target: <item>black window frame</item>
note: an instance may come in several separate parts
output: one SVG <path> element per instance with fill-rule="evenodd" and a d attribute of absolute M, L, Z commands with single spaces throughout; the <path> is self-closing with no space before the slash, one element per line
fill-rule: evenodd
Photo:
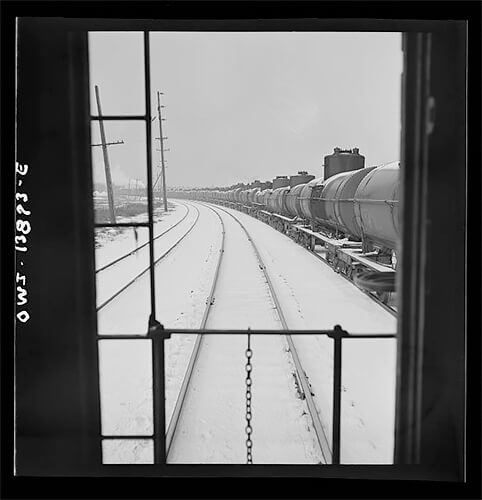
<path fill-rule="evenodd" d="M 404 170 L 404 185 L 406 190 L 410 189 L 418 198 L 419 205 L 433 214 L 434 206 L 427 207 L 424 197 L 423 184 L 430 191 L 430 180 L 434 174 L 428 158 L 433 153 L 429 141 L 420 136 L 424 134 L 421 124 L 425 123 L 423 103 L 427 96 L 424 86 L 420 86 L 420 78 L 421 70 L 424 66 L 423 59 L 429 57 L 430 51 L 428 40 L 424 36 L 420 37 L 419 33 L 436 33 L 437 57 L 443 57 L 443 42 L 440 37 L 448 35 L 443 29 L 443 22 L 414 22 L 406 23 L 386 20 L 384 30 L 402 31 L 406 33 L 407 44 L 406 48 L 407 59 L 410 63 L 412 73 L 407 76 L 406 89 L 408 88 L 410 103 L 418 102 L 418 110 L 410 110 L 410 105 L 405 106 L 405 118 L 404 132 L 406 136 L 404 149 L 416 158 L 415 164 L 419 169 L 420 174 L 414 175 L 415 168 L 409 176 Z M 408 324 L 401 319 L 399 331 L 402 336 L 402 343 L 408 340 L 407 350 L 405 354 L 399 351 L 401 356 L 416 353 L 415 359 L 411 361 L 416 368 L 423 360 L 424 346 L 420 344 L 419 334 L 432 326 L 423 323 L 428 313 L 432 313 L 437 306 L 436 301 L 425 293 L 422 286 L 414 287 L 413 278 L 409 278 L 402 281 L 402 295 L 412 297 L 414 293 L 419 298 L 413 302 L 412 307 L 413 311 L 408 312 L 405 306 L 403 314 L 412 315 L 417 318 L 414 330 L 410 331 Z M 78 51 L 81 57 L 85 56 L 85 42 L 86 32 L 98 29 L 123 31 L 138 31 L 160 29 L 174 30 L 187 26 L 179 21 L 162 21 L 158 22 L 133 20 L 120 20 L 112 22 L 104 20 L 91 20 L 82 22 L 77 21 L 71 23 L 70 29 L 75 33 L 71 38 L 77 46 Z M 260 471 L 248 472 L 242 468 L 234 468 L 229 467 L 219 470 L 219 475 L 224 475 L 228 471 L 236 475 L 267 474 L 285 475 L 293 473 L 330 477 L 335 477 L 338 473 L 332 469 L 330 472 L 321 470 L 305 472 L 296 467 L 279 468 L 278 466 L 270 467 L 261 466 Z M 418 455 L 422 459 L 422 466 L 426 459 L 423 455 L 431 452 L 428 444 L 421 444 L 420 432 L 416 432 L 410 437 L 398 436 L 399 442 L 403 441 L 405 451 L 401 452 L 397 464 L 409 464 Z M 149 472 L 150 466 L 133 465 L 135 466 L 103 466 L 99 469 L 99 473 L 105 475 L 158 475 L 159 471 Z M 404 408 L 414 408 L 414 403 L 419 396 L 414 397 L 414 393 L 423 388 L 423 375 L 418 367 L 417 375 L 411 379 L 412 387 L 407 387 L 406 392 L 398 397 Z M 360 30 L 360 20 L 328 20 L 324 21 L 312 22 L 312 26 L 324 27 L 328 30 L 339 30 L 342 25 L 345 32 L 354 29 Z M 163 472 L 174 475 L 187 475 L 200 476 L 214 473 L 210 466 L 197 465 L 193 467 L 171 466 L 180 468 L 175 470 L 170 467 Z M 455 92 L 458 100 L 465 100 L 465 88 L 461 88 L 452 82 L 450 74 L 447 75 L 448 86 L 453 85 L 452 89 L 439 88 L 438 92 L 443 96 L 445 92 Z M 411 421 L 420 427 L 423 411 L 420 407 L 411 415 L 401 417 L 405 422 L 400 422 L 401 426 L 411 427 Z M 205 30 L 225 29 L 225 21 L 206 21 L 193 23 L 198 30 L 200 24 Z M 447 279 L 455 279 L 457 283 L 457 290 L 464 290 L 465 285 L 460 283 L 460 277 L 455 274 L 460 271 L 460 264 L 456 262 L 457 266 L 448 270 Z M 277 24 L 275 30 L 286 28 L 302 29 L 303 22 L 284 20 Z M 456 62 L 460 74 L 460 64 L 465 64 L 465 60 L 458 61 L 453 57 L 461 54 L 460 49 L 448 43 L 450 62 Z M 462 328 L 460 303 L 456 312 L 452 314 L 449 328 Z M 412 210 L 404 219 L 416 224 L 422 222 L 423 210 Z M 427 265 L 423 260 L 424 256 L 418 245 L 414 241 L 412 259 L 419 259 L 419 264 Z M 465 131 L 465 124 L 454 106 L 455 122 L 458 128 L 457 135 Z M 380 21 L 363 21 L 365 31 L 380 30 Z M 385 474 L 377 472 L 378 467 L 374 469 L 365 469 L 364 477 L 382 477 L 387 478 Z M 456 199 L 458 211 L 451 220 L 464 223 L 465 211 L 462 217 L 460 213 L 460 197 Z M 240 30 L 249 29 L 249 22 L 233 21 L 232 25 Z M 82 189 L 88 189 L 87 183 L 83 182 L 80 196 L 85 207 L 85 196 L 89 194 Z M 428 476 L 437 480 L 440 471 L 429 467 Z M 460 39 L 460 35 L 452 32 L 449 37 L 449 43 Z M 441 338 L 443 346 L 452 345 L 447 340 L 447 334 Z M 421 472 L 414 473 L 413 469 L 405 471 L 408 477 L 413 477 Z M 79 85 L 77 91 L 84 96 L 86 89 Z M 466 250 L 458 248 L 456 252 L 457 257 Z M 341 477 L 347 477 L 348 469 L 345 467 Z M 87 368 L 93 366 L 90 359 L 85 362 Z M 404 225 L 404 244 L 406 244 L 405 234 L 408 226 Z M 62 22 L 66 24 L 68 29 L 69 20 L 64 18 Z M 458 151 L 458 157 L 465 157 L 465 150 L 462 154 Z M 73 75 L 77 74 L 78 68 L 72 68 Z M 81 74 L 81 81 L 85 82 L 85 74 Z M 466 182 L 464 178 L 458 180 L 458 184 Z M 460 378 L 460 363 L 456 368 Z M 458 470 L 455 477 L 462 477 Z M 92 391 L 93 387 L 91 383 L 88 390 Z M 360 477 L 355 471 L 353 477 Z M 150 147 L 150 140 L 145 141 Z M 455 346 L 460 350 L 460 343 Z M 403 258 L 407 259 L 408 251 Z M 426 72 L 430 72 L 430 68 L 426 68 Z M 461 194 L 459 186 L 458 196 Z M 432 342 L 435 335 L 431 335 Z M 79 124 L 75 122 L 74 128 Z M 85 230 L 85 217 L 83 222 Z M 262 27 L 262 22 L 257 25 Z M 455 138 L 460 142 L 460 137 Z M 90 281 L 86 280 L 84 285 Z M 414 146 L 418 141 L 418 146 Z"/>

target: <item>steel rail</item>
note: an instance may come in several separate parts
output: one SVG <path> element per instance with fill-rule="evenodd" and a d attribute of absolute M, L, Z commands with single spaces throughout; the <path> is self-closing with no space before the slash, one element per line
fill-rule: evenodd
<path fill-rule="evenodd" d="M 198 359 L 203 337 L 202 333 L 198 333 L 195 342 L 191 355 L 171 417 L 166 434 L 166 456 L 168 457 L 175 435 L 184 403 L 197 359 Z M 200 330 L 204 329 L 207 323 L 212 306 L 214 302 L 214 296 L 218 280 L 222 259 L 224 254 L 225 238 L 225 228 L 223 220 L 213 207 L 205 206 L 214 212 L 218 217 L 221 223 L 222 233 L 222 237 L 218 260 L 209 295 L 206 301 L 206 307 L 201 321 Z"/>
<path fill-rule="evenodd" d="M 323 458 L 326 464 L 331 463 L 332 451 L 328 439 L 324 430 L 311 392 L 311 388 L 304 370 L 302 366 L 296 349 L 290 334 L 285 334 L 298 376 L 302 386 L 305 399 L 315 431 Z M 258 264 L 264 275 L 278 315 L 284 331 L 289 329 L 288 324 L 282 310 L 282 308 L 274 287 L 260 253 L 254 241 L 246 228 L 243 224 L 237 217 L 221 207 L 216 207 L 231 216 L 242 228 L 252 246 L 258 260 Z"/>
<path fill-rule="evenodd" d="M 149 240 L 140 246 L 133 250 L 121 256 L 107 264 L 95 270 L 96 274 L 103 271 L 131 255 L 136 253 L 143 248 L 149 244 Z M 186 212 L 182 218 L 174 224 L 161 233 L 157 235 L 153 238 L 153 242 L 159 238 L 174 228 L 178 225 L 185 220 L 189 212 L 189 208 L 181 202 L 179 203 L 186 208 Z"/>
<path fill-rule="evenodd" d="M 114 294 L 97 307 L 96 310 L 98 312 L 109 303 L 118 296 L 129 287 L 143 275 L 148 272 L 151 266 L 149 265 Z M 194 206 L 197 212 L 196 218 L 193 223 L 189 228 L 182 236 L 179 240 L 178 240 L 166 251 L 158 258 L 154 261 L 153 265 L 156 265 L 169 254 L 173 249 L 177 247 L 192 230 L 195 226 L 199 218 L 200 213 L 198 207 Z"/>

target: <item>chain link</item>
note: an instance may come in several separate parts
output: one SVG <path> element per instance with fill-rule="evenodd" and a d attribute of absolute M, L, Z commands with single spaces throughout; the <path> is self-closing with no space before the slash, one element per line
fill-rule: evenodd
<path fill-rule="evenodd" d="M 247 455 L 247 464 L 253 464 L 252 451 L 252 442 L 251 438 L 252 428 L 251 424 L 252 412 L 251 404 L 252 400 L 252 396 L 251 392 L 252 382 L 251 376 L 252 370 L 251 359 L 253 352 L 250 346 L 250 333 L 248 333 L 248 346 L 245 352 L 247 360 L 245 370 L 246 368 L 246 422 L 247 424 L 245 429 L 247 437 L 246 441 Z"/>

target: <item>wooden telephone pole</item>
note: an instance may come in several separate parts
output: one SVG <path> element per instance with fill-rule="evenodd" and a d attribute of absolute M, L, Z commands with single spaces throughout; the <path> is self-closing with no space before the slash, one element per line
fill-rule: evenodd
<path fill-rule="evenodd" d="M 162 128 L 162 121 L 163 121 L 162 117 L 161 110 L 164 106 L 161 106 L 160 97 L 162 93 L 158 91 L 157 93 L 158 109 L 158 116 L 160 136 L 160 143 L 161 163 L 162 187 L 163 193 L 164 207 L 164 211 L 167 212 L 167 203 L 166 184 L 165 171 L 164 150 L 163 141 L 166 137 L 163 137 Z"/>
<path fill-rule="evenodd" d="M 99 92 L 98 86 L 96 84 L 95 88 L 96 98 L 98 110 L 101 139 L 104 161 L 106 180 L 108 199 L 110 218 L 111 223 L 116 223 L 115 213 L 113 193 L 112 182 L 109 162 L 107 146 L 105 136 L 104 123 L 103 125 L 102 115 Z"/>

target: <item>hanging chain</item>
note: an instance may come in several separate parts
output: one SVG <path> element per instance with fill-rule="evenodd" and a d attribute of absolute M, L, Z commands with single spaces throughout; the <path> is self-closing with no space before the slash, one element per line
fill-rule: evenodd
<path fill-rule="evenodd" d="M 251 424 L 252 412 L 251 406 L 252 398 L 251 389 L 252 383 L 251 374 L 252 370 L 251 359 L 253 352 L 250 346 L 250 333 L 248 333 L 248 346 L 246 350 L 246 356 L 247 360 L 245 370 L 246 368 L 246 422 L 247 424 L 245 429 L 247 437 L 246 441 L 247 455 L 247 464 L 252 464 L 252 442 L 251 438 L 252 428 Z"/>

